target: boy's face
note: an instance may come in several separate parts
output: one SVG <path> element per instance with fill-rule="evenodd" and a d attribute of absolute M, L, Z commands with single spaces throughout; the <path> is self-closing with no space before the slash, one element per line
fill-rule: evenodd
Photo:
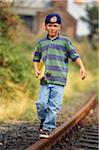
<path fill-rule="evenodd" d="M 47 23 L 49 24 L 45 24 L 45 29 L 47 30 L 49 37 L 53 37 L 57 36 L 61 28 L 61 25 L 57 23 Z"/>

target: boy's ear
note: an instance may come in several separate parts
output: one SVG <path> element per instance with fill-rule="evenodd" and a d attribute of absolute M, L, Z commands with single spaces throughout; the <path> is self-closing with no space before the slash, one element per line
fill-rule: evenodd
<path fill-rule="evenodd" d="M 45 30 L 47 30 L 47 25 L 45 23 Z"/>
<path fill-rule="evenodd" d="M 61 30 L 62 29 L 62 25 L 60 25 L 59 30 Z"/>

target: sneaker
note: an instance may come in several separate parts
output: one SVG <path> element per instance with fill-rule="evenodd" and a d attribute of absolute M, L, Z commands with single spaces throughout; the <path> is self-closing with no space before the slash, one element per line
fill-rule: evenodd
<path fill-rule="evenodd" d="M 39 137 L 42 138 L 49 138 L 51 134 L 50 131 L 46 130 L 41 130 L 40 135 Z"/>
<path fill-rule="evenodd" d="M 39 130 L 42 130 L 44 121 L 45 121 L 45 119 L 41 119 L 41 121 L 40 125 Z"/>

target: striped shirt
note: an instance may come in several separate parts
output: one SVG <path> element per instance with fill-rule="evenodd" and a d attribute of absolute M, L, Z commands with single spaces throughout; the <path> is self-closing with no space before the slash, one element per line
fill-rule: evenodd
<path fill-rule="evenodd" d="M 68 58 L 69 58 L 73 61 L 80 57 L 78 53 L 76 51 L 72 45 L 71 41 L 65 36 L 63 36 L 57 35 L 59 36 L 52 40 L 47 36 L 40 40 L 37 44 L 35 48 L 33 60 L 35 62 L 40 62 L 41 59 L 44 62 L 45 66 L 45 74 L 48 73 L 52 74 L 48 77 L 47 78 L 47 83 L 54 84 L 56 84 L 64 86 L 66 85 L 68 69 Z"/>

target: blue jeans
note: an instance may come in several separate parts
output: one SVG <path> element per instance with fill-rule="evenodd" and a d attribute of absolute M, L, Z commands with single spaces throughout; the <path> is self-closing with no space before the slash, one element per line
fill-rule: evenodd
<path fill-rule="evenodd" d="M 62 105 L 62 101 L 64 93 L 64 86 L 57 85 L 51 84 L 48 84 L 44 85 L 40 85 L 40 88 L 38 98 L 38 102 L 37 100 L 36 105 L 38 117 L 40 120 L 43 119 L 45 120 L 43 124 L 43 129 L 48 130 L 50 131 L 54 129 L 56 125 L 56 119 L 57 115 L 60 110 Z"/>

